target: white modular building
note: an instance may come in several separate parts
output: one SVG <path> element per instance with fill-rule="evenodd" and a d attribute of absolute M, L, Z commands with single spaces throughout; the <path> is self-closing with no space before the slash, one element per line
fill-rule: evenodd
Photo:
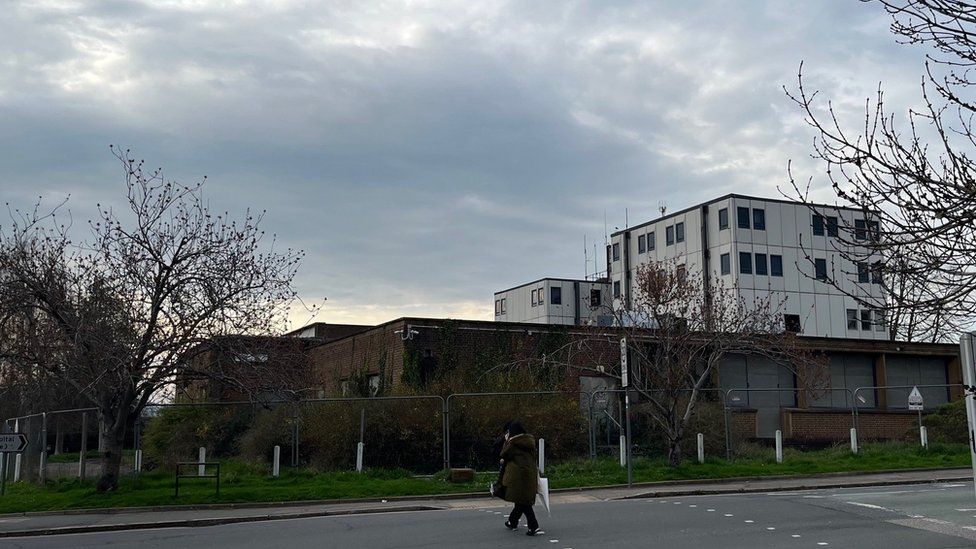
<path fill-rule="evenodd" d="M 607 250 L 608 278 L 615 307 L 629 308 L 638 266 L 654 261 L 672 261 L 689 272 L 700 274 L 704 284 L 725 287 L 748 304 L 772 296 L 774 304 L 781 303 L 785 329 L 812 336 L 867 339 L 888 339 L 883 313 L 860 305 L 851 295 L 859 296 L 872 303 L 884 302 L 879 271 L 866 262 L 855 266 L 842 258 L 839 231 L 857 228 L 846 240 L 870 238 L 877 226 L 859 210 L 826 205 L 810 207 L 788 201 L 731 194 L 612 234 Z M 838 282 L 839 288 L 826 281 L 827 277 Z"/>
<path fill-rule="evenodd" d="M 499 321 L 565 325 L 612 325 L 610 286 L 606 281 L 601 281 L 555 278 L 544 278 L 539 280 L 494 293 L 495 320 Z"/>

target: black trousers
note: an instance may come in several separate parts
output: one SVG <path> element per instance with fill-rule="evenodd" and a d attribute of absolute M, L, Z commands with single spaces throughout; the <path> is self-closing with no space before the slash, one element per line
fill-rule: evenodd
<path fill-rule="evenodd" d="M 515 504 L 513 509 L 508 519 L 510 524 L 517 525 L 523 514 L 524 514 L 527 520 L 529 529 L 537 529 L 539 525 L 535 515 L 534 510 L 532 505 L 519 504 Z"/>

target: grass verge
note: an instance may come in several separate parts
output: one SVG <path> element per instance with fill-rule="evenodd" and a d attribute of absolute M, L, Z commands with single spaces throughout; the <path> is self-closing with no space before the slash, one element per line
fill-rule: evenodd
<path fill-rule="evenodd" d="M 496 473 L 480 473 L 473 483 L 449 483 L 443 473 L 429 477 L 417 477 L 404 470 L 369 470 L 360 475 L 354 472 L 318 472 L 310 469 L 284 470 L 278 479 L 270 477 L 267 466 L 230 460 L 222 462 L 221 493 L 215 496 L 213 479 L 191 479 L 181 482 L 181 496 L 174 497 L 174 477 L 171 471 L 154 471 L 124 477 L 117 492 L 102 494 L 95 491 L 94 482 L 69 479 L 50 481 L 42 486 L 25 483 L 8 484 L 6 495 L 0 499 L 0 513 L 89 508 L 156 506 L 216 503 L 272 502 L 428 495 L 484 491 Z M 670 468 L 663 459 L 636 458 L 633 469 L 635 482 L 783 475 L 967 466 L 970 458 L 966 444 L 933 444 L 926 450 L 907 443 L 864 444 L 858 455 L 852 455 L 845 445 L 812 452 L 786 451 L 783 463 L 776 464 L 769 449 L 752 448 L 734 462 L 711 458 L 701 465 L 688 459 L 680 468 Z M 595 462 L 580 459 L 547 466 L 546 474 L 553 489 L 626 483 L 626 470 L 612 459 L 602 459 Z"/>

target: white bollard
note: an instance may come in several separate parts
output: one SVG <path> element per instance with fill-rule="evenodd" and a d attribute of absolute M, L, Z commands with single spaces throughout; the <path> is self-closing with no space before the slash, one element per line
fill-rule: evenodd
<path fill-rule="evenodd" d="M 198 453 L 198 476 L 204 476 L 206 473 L 206 467 L 204 464 L 206 461 L 206 451 L 205 447 L 200 447 Z"/>
<path fill-rule="evenodd" d="M 619 438 L 620 454 L 620 466 L 624 468 L 627 464 L 627 455 L 626 451 L 627 445 L 627 440 L 625 435 L 621 435 Z"/>
<path fill-rule="evenodd" d="M 136 473 L 141 472 L 142 462 L 142 450 L 135 450 L 135 458 L 134 469 Z"/>
<path fill-rule="evenodd" d="M 853 454 L 858 454 L 858 445 L 857 432 L 856 428 L 850 428 L 850 442 L 851 450 Z"/>
<path fill-rule="evenodd" d="M 697 433 L 697 454 L 699 463 L 704 463 L 704 438 L 702 433 Z"/>
<path fill-rule="evenodd" d="M 272 475 L 276 478 L 280 476 L 280 452 L 281 448 L 280 445 L 275 445 L 273 453 L 273 466 Z"/>
<path fill-rule="evenodd" d="M 782 463 L 783 459 L 782 440 L 782 434 L 781 430 L 776 430 L 775 434 L 776 456 L 776 463 Z"/>
<path fill-rule="evenodd" d="M 544 474 L 545 460 L 545 440 L 541 438 L 538 441 L 538 471 L 540 476 Z"/>
<path fill-rule="evenodd" d="M 920 429 L 920 438 L 921 444 L 923 448 L 928 448 L 927 429 L 925 426 L 921 426 Z"/>
<path fill-rule="evenodd" d="M 362 472 L 363 468 L 364 446 L 364 442 L 357 443 L 357 447 L 356 468 L 357 472 Z"/>
<path fill-rule="evenodd" d="M 14 473 L 13 482 L 19 482 L 21 478 L 21 472 L 22 454 L 19 453 L 15 455 Z"/>

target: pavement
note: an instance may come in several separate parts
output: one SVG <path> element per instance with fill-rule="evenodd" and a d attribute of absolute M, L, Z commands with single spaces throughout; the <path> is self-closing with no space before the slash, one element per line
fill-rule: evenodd
<path fill-rule="evenodd" d="M 325 503 L 317 502 L 234 506 L 230 505 L 148 509 L 117 509 L 82 511 L 31 513 L 0 515 L 0 547 L 6 546 L 6 539 L 46 536 L 139 530 L 202 528 L 226 525 L 363 515 L 416 514 L 426 512 L 488 509 L 497 514 L 507 503 L 476 494 L 465 496 L 456 495 L 422 498 L 398 498 Z M 796 493 L 805 490 L 844 489 L 957 482 L 972 482 L 972 469 L 940 469 L 935 470 L 853 474 L 839 474 L 713 481 L 670 482 L 583 490 L 563 490 L 552 494 L 552 506 L 558 509 L 579 508 L 611 502 L 661 500 L 665 498 L 712 495 Z M 921 508 L 899 519 L 920 520 L 909 515 L 921 515 L 927 509 Z M 877 512 L 882 510 L 864 506 L 857 510 Z M 976 501 L 972 501 L 958 508 L 976 507 Z M 890 509 L 884 505 L 866 502 L 884 509 Z"/>

